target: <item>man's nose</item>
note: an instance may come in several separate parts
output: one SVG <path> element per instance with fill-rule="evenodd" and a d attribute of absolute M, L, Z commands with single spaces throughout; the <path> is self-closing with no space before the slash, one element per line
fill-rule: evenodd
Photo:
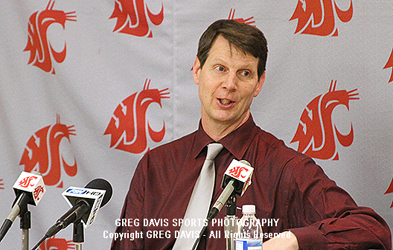
<path fill-rule="evenodd" d="M 238 80 L 237 75 L 235 72 L 231 72 L 228 74 L 227 75 L 222 84 L 222 87 L 227 89 L 231 91 L 235 90 L 237 88 L 237 84 Z"/>

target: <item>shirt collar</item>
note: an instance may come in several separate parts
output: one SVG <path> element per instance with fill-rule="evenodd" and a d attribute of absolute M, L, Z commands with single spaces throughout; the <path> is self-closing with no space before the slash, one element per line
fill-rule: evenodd
<path fill-rule="evenodd" d="M 217 142 L 222 144 L 228 151 L 238 159 L 242 159 L 247 149 L 252 142 L 252 138 L 249 137 L 252 133 L 252 129 L 256 127 L 251 114 L 247 121 L 238 128 Z M 199 122 L 199 127 L 196 133 L 195 140 L 193 144 L 191 155 L 195 158 L 199 155 L 208 144 L 215 141 L 208 135 L 206 133 L 203 129 L 201 122 Z"/>

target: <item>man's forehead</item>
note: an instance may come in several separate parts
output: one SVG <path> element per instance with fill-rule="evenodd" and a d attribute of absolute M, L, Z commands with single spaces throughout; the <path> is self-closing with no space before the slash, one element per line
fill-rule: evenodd
<path fill-rule="evenodd" d="M 235 57 L 238 59 L 240 59 L 245 62 L 245 63 L 250 64 L 258 63 L 258 58 L 254 57 L 253 55 L 242 50 L 238 47 L 232 43 L 231 44 L 228 40 L 221 36 L 217 37 L 212 46 L 209 53 L 208 58 L 208 59 L 218 61 L 225 61 L 229 59 L 233 59 Z"/>
<path fill-rule="evenodd" d="M 211 47 L 210 51 L 215 50 L 220 47 L 223 48 L 228 48 L 231 54 L 235 53 L 242 54 L 255 58 L 252 54 L 242 49 L 233 43 L 232 43 L 226 39 L 226 38 L 221 35 L 219 35 L 214 41 Z"/>

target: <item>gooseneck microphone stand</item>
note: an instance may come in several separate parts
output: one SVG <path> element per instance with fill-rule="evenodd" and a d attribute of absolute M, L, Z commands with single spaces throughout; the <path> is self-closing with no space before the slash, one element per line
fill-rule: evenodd
<path fill-rule="evenodd" d="M 237 210 L 236 203 L 236 194 L 233 193 L 229 198 L 226 204 L 226 216 L 224 219 L 224 229 L 226 240 L 226 250 L 235 250 L 235 235 L 237 231 L 237 226 L 238 224 L 236 214 L 236 208 Z"/>
<path fill-rule="evenodd" d="M 84 226 L 81 219 L 80 219 L 73 223 L 73 242 L 75 246 L 75 250 L 82 250 L 82 244 L 84 241 Z M 47 234 L 32 248 L 32 250 L 36 250 L 40 245 L 43 242 L 49 237 L 47 232 Z"/>
<path fill-rule="evenodd" d="M 74 221 L 73 230 L 73 241 L 75 245 L 75 250 L 82 250 L 82 244 L 84 241 L 84 227 L 82 222 L 81 219 L 75 222 Z"/>
<path fill-rule="evenodd" d="M 25 205 L 21 207 L 20 214 L 20 227 L 22 231 L 22 250 L 29 250 L 29 230 L 31 227 L 31 214 L 29 210 L 28 212 L 28 207 L 26 203 Z"/>

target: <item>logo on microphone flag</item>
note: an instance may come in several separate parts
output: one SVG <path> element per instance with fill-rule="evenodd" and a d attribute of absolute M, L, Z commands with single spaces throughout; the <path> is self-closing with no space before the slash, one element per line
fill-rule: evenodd
<path fill-rule="evenodd" d="M 26 177 L 22 179 L 22 180 L 18 182 L 19 187 L 21 188 L 25 188 L 25 189 L 29 187 L 33 187 L 35 185 L 34 180 L 38 179 L 38 177 L 34 176 L 26 176 Z"/>
<path fill-rule="evenodd" d="M 38 204 L 46 191 L 46 190 L 42 176 L 38 174 L 30 173 L 26 172 L 22 172 L 15 183 L 13 187 L 16 194 L 17 196 L 20 189 L 21 190 L 31 193 L 29 192 L 33 193 L 32 194 L 34 205 L 38 205 Z"/>
<path fill-rule="evenodd" d="M 349 6 L 347 9 L 343 10 L 337 5 L 336 0 L 298 0 L 296 8 L 292 16 L 289 20 L 293 20 L 298 19 L 298 21 L 295 33 L 307 34 L 311 35 L 324 36 L 338 36 L 338 31 L 336 21 L 339 20 L 346 23 L 352 19 L 353 15 L 353 5 L 352 0 L 348 0 Z"/>
<path fill-rule="evenodd" d="M 91 201 L 92 201 L 91 208 L 91 212 L 88 217 L 81 217 L 84 222 L 86 227 L 90 226 L 94 221 L 97 213 L 101 205 L 103 199 L 106 192 L 105 190 L 92 189 L 86 188 L 73 187 L 69 187 L 67 190 L 62 193 L 63 196 L 71 207 L 73 207 L 77 201 L 77 200 L 82 199 L 87 199 Z"/>
<path fill-rule="evenodd" d="M 302 113 L 296 133 L 290 143 L 298 142 L 298 151 L 303 153 L 311 157 L 324 160 L 332 159 L 333 160 L 339 160 L 339 157 L 336 145 L 336 140 L 344 147 L 348 147 L 353 143 L 354 135 L 353 127 L 351 122 L 351 127 L 350 132 L 346 135 L 341 134 L 334 123 L 332 118 L 333 112 L 338 106 L 343 105 L 349 110 L 349 101 L 354 100 L 359 100 L 357 89 L 354 89 L 350 91 L 342 90 L 336 90 L 336 85 L 337 81 L 332 81 L 329 90 L 326 94 L 320 95 L 313 99 L 307 106 Z"/>
<path fill-rule="evenodd" d="M 242 162 L 235 159 L 234 158 L 224 174 L 238 180 L 242 183 L 244 183 L 241 194 L 240 195 L 242 196 L 247 188 L 251 183 L 251 179 L 254 169 L 250 166 Z M 225 177 L 224 180 L 226 179 Z"/>

